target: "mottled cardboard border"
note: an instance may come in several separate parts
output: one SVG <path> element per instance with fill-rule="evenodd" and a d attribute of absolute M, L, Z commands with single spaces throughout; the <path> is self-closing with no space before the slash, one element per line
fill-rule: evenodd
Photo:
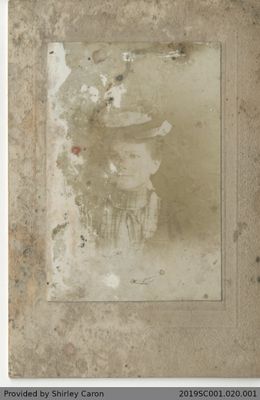
<path fill-rule="evenodd" d="M 260 224 L 259 219 L 260 205 L 259 174 L 260 146 L 258 133 L 260 117 L 257 107 L 259 102 L 260 18 L 260 6 L 257 0 L 249 0 L 151 1 L 67 1 L 11 0 L 9 6 L 9 210 L 10 243 L 9 270 L 10 276 L 9 373 L 11 377 L 183 377 L 252 377 L 259 376 L 259 326 L 260 252 L 259 248 Z M 105 303 L 53 303 L 46 300 L 45 230 L 45 190 L 46 184 L 45 167 L 46 73 L 46 45 L 52 41 L 105 41 L 148 41 L 152 42 L 219 41 L 222 47 L 222 256 L 223 298 L 221 302 L 197 302 Z"/>

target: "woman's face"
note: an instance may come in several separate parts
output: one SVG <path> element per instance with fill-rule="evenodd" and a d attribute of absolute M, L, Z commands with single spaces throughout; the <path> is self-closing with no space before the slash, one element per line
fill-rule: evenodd
<path fill-rule="evenodd" d="M 109 165 L 112 181 L 116 184 L 119 189 L 123 190 L 132 191 L 137 189 L 149 181 L 150 177 L 159 169 L 160 161 L 152 159 L 150 151 L 145 143 L 121 141 L 119 141 L 112 144 L 109 155 Z"/>

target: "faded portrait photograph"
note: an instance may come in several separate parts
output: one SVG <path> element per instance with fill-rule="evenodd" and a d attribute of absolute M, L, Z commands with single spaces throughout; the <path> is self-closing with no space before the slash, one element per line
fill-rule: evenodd
<path fill-rule="evenodd" d="M 116 43 L 56 42 L 48 44 L 46 88 L 47 101 L 46 118 L 46 175 L 47 197 L 46 240 L 47 300 L 52 301 L 221 301 L 221 109 L 220 105 L 221 51 L 219 43 L 186 42 L 182 43 Z"/>

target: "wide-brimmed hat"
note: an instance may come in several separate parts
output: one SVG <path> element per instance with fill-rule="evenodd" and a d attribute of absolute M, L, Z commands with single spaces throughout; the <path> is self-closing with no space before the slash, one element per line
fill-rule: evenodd
<path fill-rule="evenodd" d="M 104 130 L 105 135 L 107 140 L 116 138 L 121 139 L 131 139 L 142 140 L 154 138 L 158 137 L 158 138 L 166 136 L 172 129 L 172 125 L 169 121 L 158 116 L 153 116 L 143 113 L 139 112 L 127 111 L 122 112 L 112 113 L 107 113 L 103 116 L 101 121 L 99 118 L 98 125 L 99 123 L 99 128 Z"/>

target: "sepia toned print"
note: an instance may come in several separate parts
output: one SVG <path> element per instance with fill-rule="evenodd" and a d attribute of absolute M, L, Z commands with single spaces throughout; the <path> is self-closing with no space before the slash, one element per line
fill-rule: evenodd
<path fill-rule="evenodd" d="M 162 145 L 160 138 L 171 129 L 171 125 L 165 120 L 161 127 L 157 129 L 149 129 L 144 122 L 140 125 L 142 129 L 139 134 L 136 132 L 127 132 L 127 128 L 123 127 L 119 129 L 115 136 L 109 135 L 110 141 L 108 159 L 110 176 L 109 177 L 110 183 L 109 195 L 106 200 L 102 215 L 101 227 L 99 236 L 104 247 L 110 248 L 111 250 L 126 251 L 141 249 L 147 240 L 153 237 L 158 227 L 158 221 L 160 210 L 160 200 L 155 190 L 151 181 L 151 177 L 158 171 L 161 161 L 161 152 L 160 148 Z"/>
<path fill-rule="evenodd" d="M 132 44 L 84 43 L 50 43 L 48 47 L 48 78 L 47 141 L 47 229 L 48 301 L 130 301 L 221 300 L 221 267 L 220 152 L 220 46 L 215 43 L 136 43 Z"/>

